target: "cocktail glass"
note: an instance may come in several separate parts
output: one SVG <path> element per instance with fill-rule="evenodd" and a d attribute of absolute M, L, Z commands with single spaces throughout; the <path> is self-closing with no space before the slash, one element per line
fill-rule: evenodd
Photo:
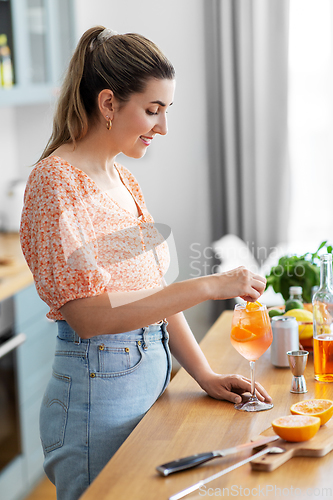
<path fill-rule="evenodd" d="M 231 342 L 234 348 L 245 358 L 250 362 L 251 376 L 251 397 L 247 400 L 235 405 L 236 410 L 251 411 L 259 411 L 271 409 L 273 404 L 260 401 L 257 397 L 255 391 L 255 362 L 268 348 L 271 344 L 273 339 L 272 331 L 269 316 L 266 306 L 262 305 L 257 302 L 256 303 L 236 304 L 233 315 L 231 333 Z"/>

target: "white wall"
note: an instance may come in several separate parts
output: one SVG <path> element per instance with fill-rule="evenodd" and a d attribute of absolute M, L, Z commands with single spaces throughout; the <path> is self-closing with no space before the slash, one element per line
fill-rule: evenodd
<path fill-rule="evenodd" d="M 176 244 L 180 271 L 179 279 L 187 279 L 194 274 L 191 264 L 191 244 L 197 243 L 196 248 L 204 248 L 211 245 L 209 207 L 206 94 L 204 40 L 204 0 L 164 0 L 156 2 L 149 0 L 123 0 L 119 1 L 101 0 L 76 0 L 75 26 L 76 40 L 91 26 L 101 24 L 120 32 L 138 32 L 153 40 L 162 50 L 176 67 L 177 82 L 174 104 L 169 111 L 169 132 L 167 136 L 156 138 L 143 160 L 134 160 L 123 157 L 119 160 L 132 171 L 141 184 L 148 206 L 156 222 L 166 223 L 171 227 Z M 51 132 L 52 110 L 49 104 L 8 109 L 9 123 L 7 134 L 6 157 L 11 159 L 13 177 L 27 178 L 31 164 L 37 160 Z M 207 303 L 189 310 L 186 315 L 196 335 L 199 339 L 207 329 L 210 307 Z M 4 159 L 1 136 L 0 165 L 0 186 L 4 181 Z"/>
<path fill-rule="evenodd" d="M 10 107 L 0 108 L 0 227 L 5 224 L 4 211 L 6 200 L 6 193 L 12 180 L 18 177 L 18 164 L 16 140 L 17 139 L 15 131 L 15 110 Z"/>

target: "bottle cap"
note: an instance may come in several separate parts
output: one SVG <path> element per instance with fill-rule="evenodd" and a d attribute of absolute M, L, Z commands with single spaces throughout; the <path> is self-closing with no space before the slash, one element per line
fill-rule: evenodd
<path fill-rule="evenodd" d="M 293 286 L 289 288 L 289 293 L 293 295 L 302 295 L 302 287 L 298 286 Z"/>

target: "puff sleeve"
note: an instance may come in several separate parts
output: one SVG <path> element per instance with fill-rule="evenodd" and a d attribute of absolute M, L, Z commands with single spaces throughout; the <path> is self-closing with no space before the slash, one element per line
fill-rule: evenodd
<path fill-rule="evenodd" d="M 38 294 L 51 308 L 55 312 L 69 301 L 80 298 L 94 296 L 104 292 L 110 279 L 110 273 L 98 264 L 98 246 L 89 208 L 85 201 L 84 196 L 69 173 L 65 174 L 51 164 L 45 164 L 34 169 L 30 176 L 27 184 L 21 221 L 20 238 L 23 252 L 34 278 Z M 50 312 L 48 316 L 55 319 Z"/>

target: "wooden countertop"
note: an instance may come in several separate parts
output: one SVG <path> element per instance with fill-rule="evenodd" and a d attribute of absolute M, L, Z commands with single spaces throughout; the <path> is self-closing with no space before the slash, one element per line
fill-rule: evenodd
<path fill-rule="evenodd" d="M 247 442 L 269 427 L 272 420 L 280 416 L 288 415 L 291 404 L 304 399 L 319 398 L 333 399 L 333 384 L 315 382 L 313 375 L 312 354 L 309 359 L 305 375 L 308 393 L 299 395 L 290 393 L 291 375 L 289 368 L 274 368 L 270 361 L 269 350 L 256 363 L 256 380 L 262 383 L 273 398 L 274 408 L 267 411 L 252 413 L 236 411 L 231 403 L 215 400 L 205 395 L 191 377 L 182 368 L 176 375 L 163 395 L 151 409 L 81 498 L 81 500 L 157 500 L 167 499 L 177 492 L 253 454 L 245 451 L 237 455 L 216 459 L 198 468 L 174 474 L 164 478 L 155 471 L 156 466 L 183 456 L 224 448 Z M 296 488 L 297 498 L 317 497 L 321 498 L 333 495 L 331 472 L 333 467 L 333 451 L 322 458 L 297 457 L 271 472 L 252 471 L 248 464 L 208 484 L 206 491 L 196 492 L 186 496 L 189 500 L 202 498 L 205 494 L 209 496 L 228 496 L 226 488 L 229 488 L 229 496 L 246 496 L 250 498 L 259 496 L 259 489 L 250 491 L 261 486 L 261 497 L 272 498 L 288 496 L 292 498 Z M 201 342 L 201 346 L 214 370 L 223 373 L 239 373 L 249 377 L 249 363 L 234 350 L 229 341 L 231 318 L 232 312 L 224 312 Z"/>
<path fill-rule="evenodd" d="M 27 265 L 22 252 L 18 233 L 0 233 L 0 301 L 8 298 L 27 286 L 33 283 L 33 277 Z"/>

